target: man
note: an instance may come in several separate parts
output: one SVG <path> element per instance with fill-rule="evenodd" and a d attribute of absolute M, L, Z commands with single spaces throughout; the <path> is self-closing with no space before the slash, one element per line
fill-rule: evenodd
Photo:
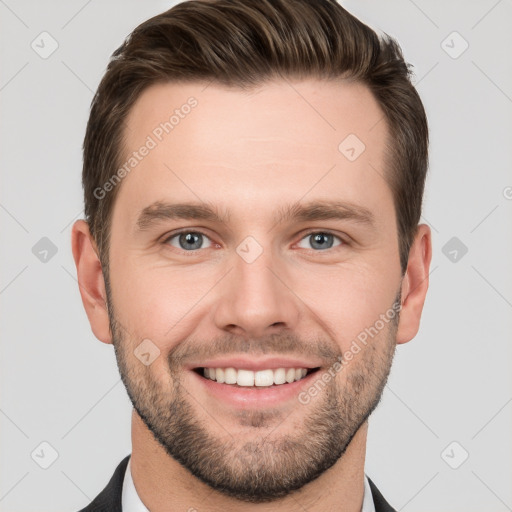
<path fill-rule="evenodd" d="M 393 510 L 364 471 L 368 418 L 380 400 L 397 346 L 416 336 L 428 285 L 431 245 L 429 226 L 419 224 L 427 165 L 428 133 L 426 117 L 398 45 L 389 37 L 380 38 L 333 0 L 203 0 L 184 2 L 140 25 L 114 54 L 93 101 L 84 144 L 83 180 L 86 218 L 73 226 L 72 244 L 82 299 L 94 334 L 102 343 L 113 343 L 122 380 L 133 405 L 132 452 L 119 465 L 107 486 L 84 511 L 286 511 L 291 510 L 360 512 Z"/>

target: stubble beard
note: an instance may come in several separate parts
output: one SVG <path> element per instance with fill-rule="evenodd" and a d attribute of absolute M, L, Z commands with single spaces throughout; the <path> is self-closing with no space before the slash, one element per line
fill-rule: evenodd
<path fill-rule="evenodd" d="M 286 497 L 319 477 L 342 457 L 354 436 L 377 406 L 388 378 L 396 346 L 396 334 L 399 318 L 398 313 L 380 333 L 367 344 L 341 372 L 326 385 L 315 399 L 303 406 L 297 399 L 296 408 L 305 411 L 302 426 L 294 424 L 293 430 L 279 410 L 254 410 L 237 413 L 238 427 L 245 426 L 254 430 L 254 436 L 244 436 L 243 440 L 222 428 L 222 435 L 215 435 L 209 425 L 215 424 L 215 409 L 209 410 L 207 415 L 198 405 L 199 414 L 193 407 L 196 402 L 181 382 L 182 372 L 169 370 L 172 380 L 167 389 L 163 389 L 151 371 L 133 356 L 134 341 L 123 337 L 110 299 L 109 310 L 110 324 L 117 362 L 121 377 L 133 406 L 149 430 L 168 455 L 177 461 L 194 476 L 223 495 L 245 502 L 256 503 L 270 502 Z M 322 369 L 316 374 L 320 380 Z"/>

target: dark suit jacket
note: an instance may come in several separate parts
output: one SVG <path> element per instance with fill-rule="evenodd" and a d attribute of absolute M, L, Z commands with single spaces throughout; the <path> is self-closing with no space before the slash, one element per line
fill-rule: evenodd
<path fill-rule="evenodd" d="M 107 485 L 95 499 L 87 506 L 78 512 L 122 512 L 122 488 L 126 469 L 130 456 L 128 454 L 117 467 L 112 477 Z M 396 512 L 386 501 L 373 482 L 369 478 L 369 481 L 374 501 L 376 512 Z"/>

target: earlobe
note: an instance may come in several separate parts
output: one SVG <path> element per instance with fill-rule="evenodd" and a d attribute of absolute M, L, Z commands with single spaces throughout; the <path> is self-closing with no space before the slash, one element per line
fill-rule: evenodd
<path fill-rule="evenodd" d="M 401 294 L 402 302 L 402 306 L 397 334 L 397 344 L 405 343 L 413 339 L 419 329 L 420 321 L 429 283 L 429 272 L 432 253 L 431 238 L 431 231 L 429 226 L 421 223 L 418 227 L 417 232 L 409 253 L 409 257 L 407 269 L 402 282 Z"/>
<path fill-rule="evenodd" d="M 106 302 L 106 295 L 104 279 L 100 260 L 99 259 L 95 242 L 90 232 L 88 224 L 83 220 L 79 220 L 74 223 L 72 230 L 72 251 L 77 271 L 77 276 L 81 298 L 93 332 L 97 339 L 105 343 L 112 343 L 109 320 Z"/>

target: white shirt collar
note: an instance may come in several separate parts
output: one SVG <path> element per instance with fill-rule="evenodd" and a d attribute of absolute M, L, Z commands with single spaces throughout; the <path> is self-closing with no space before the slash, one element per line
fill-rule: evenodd
<path fill-rule="evenodd" d="M 141 500 L 136 490 L 131 473 L 131 458 L 130 456 L 125 474 L 122 491 L 122 508 L 123 512 L 150 512 Z M 375 508 L 371 491 L 368 480 L 365 474 L 364 483 L 364 497 L 361 512 L 375 512 Z"/>
<path fill-rule="evenodd" d="M 132 478 L 131 469 L 131 458 L 130 456 L 127 466 L 123 483 L 122 494 L 122 512 L 149 512 L 149 509 L 144 505 L 139 496 L 137 492 Z"/>
<path fill-rule="evenodd" d="M 362 507 L 361 512 L 375 512 L 375 506 L 371 490 L 367 476 L 365 474 L 364 481 L 364 494 L 363 503 Z"/>

